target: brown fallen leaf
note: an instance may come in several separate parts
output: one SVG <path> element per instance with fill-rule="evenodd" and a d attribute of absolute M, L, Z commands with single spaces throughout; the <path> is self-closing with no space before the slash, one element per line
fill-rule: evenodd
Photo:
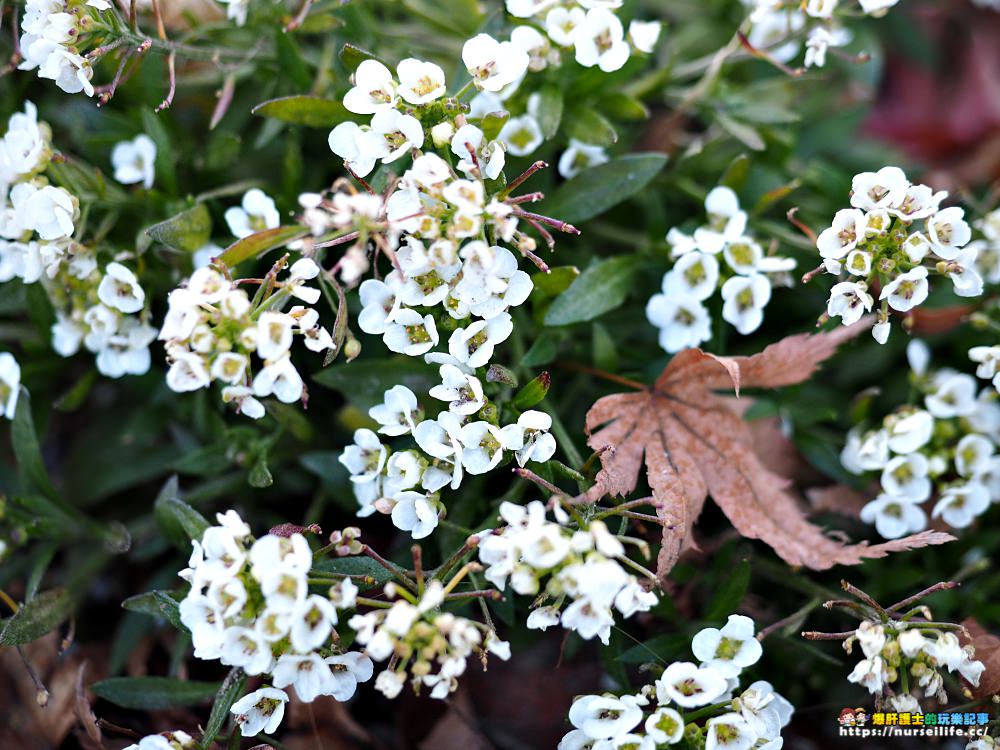
<path fill-rule="evenodd" d="M 975 619 L 969 618 L 962 622 L 971 637 L 961 636 L 963 645 L 972 644 L 976 651 L 976 658 L 985 665 L 985 669 L 980 679 L 979 686 L 971 688 L 974 696 L 978 698 L 986 698 L 993 695 L 1000 694 L 1000 638 L 988 632 Z"/>
<path fill-rule="evenodd" d="M 878 494 L 878 488 L 866 493 L 860 492 L 846 485 L 839 484 L 808 488 L 805 492 L 813 513 L 832 512 L 851 518 L 859 518 L 861 509 Z"/>
<path fill-rule="evenodd" d="M 643 465 L 664 530 L 656 571 L 661 582 L 691 542 L 691 530 L 710 494 L 742 536 L 763 541 L 788 563 L 820 570 L 839 564 L 857 564 L 864 559 L 952 540 L 950 534 L 927 532 L 877 545 L 841 543 L 807 520 L 803 507 L 789 491 L 790 480 L 767 469 L 755 451 L 750 429 L 713 390 L 747 387 L 773 388 L 806 381 L 841 343 L 867 327 L 858 325 L 826 333 L 797 335 L 786 338 L 749 357 L 721 358 L 694 348 L 675 355 L 653 386 L 636 392 L 611 395 L 598 400 L 587 413 L 588 446 L 601 453 L 602 468 L 585 500 L 592 502 L 606 495 L 624 496 L 635 490 Z"/>

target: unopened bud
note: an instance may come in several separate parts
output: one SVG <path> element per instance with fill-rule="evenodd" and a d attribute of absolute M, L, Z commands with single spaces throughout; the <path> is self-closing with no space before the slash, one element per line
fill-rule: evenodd
<path fill-rule="evenodd" d="M 359 341 L 352 335 L 348 334 L 343 350 L 345 355 L 346 361 L 350 362 L 359 356 L 362 347 Z"/>
<path fill-rule="evenodd" d="M 386 497 L 381 497 L 373 503 L 374 508 L 380 513 L 388 515 L 392 512 L 396 504 L 394 500 Z"/>
<path fill-rule="evenodd" d="M 499 411 L 495 404 L 487 402 L 479 411 L 478 415 L 480 419 L 494 425 L 499 425 Z"/>
<path fill-rule="evenodd" d="M 454 125 L 449 121 L 443 121 L 432 127 L 430 132 L 433 143 L 437 148 L 442 148 L 450 144 L 453 135 L 455 131 Z"/>

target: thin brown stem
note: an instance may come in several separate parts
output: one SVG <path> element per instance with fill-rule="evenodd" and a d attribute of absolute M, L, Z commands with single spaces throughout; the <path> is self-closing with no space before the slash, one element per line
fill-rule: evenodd
<path fill-rule="evenodd" d="M 414 565 L 414 576 L 416 581 L 418 593 L 422 593 L 424 588 L 424 573 L 422 561 L 422 548 L 417 543 L 411 547 L 411 552 Z"/>
<path fill-rule="evenodd" d="M 592 375 L 599 378 L 638 390 L 646 390 L 648 386 L 637 381 L 610 373 L 605 372 L 589 366 L 569 361 L 555 361 L 554 365 L 560 368 Z"/>
<path fill-rule="evenodd" d="M 576 227 L 566 222 L 536 213 L 524 211 L 523 209 L 515 208 L 513 213 L 517 216 L 551 226 L 558 231 L 569 234 L 579 235 L 582 233 Z"/>
<path fill-rule="evenodd" d="M 803 631 L 800 636 L 809 640 L 844 640 L 855 635 L 855 631 L 848 631 L 837 633 L 829 633 L 814 631 Z"/>
<path fill-rule="evenodd" d="M 950 581 L 937 583 L 929 587 L 886 608 L 886 612 L 893 613 L 905 608 L 925 598 L 930 595 L 939 591 L 955 589 L 961 586 L 960 582 Z"/>
<path fill-rule="evenodd" d="M 315 0 L 303 0 L 302 5 L 297 13 L 284 28 L 285 33 L 296 30 L 305 20 L 314 1 Z"/>
<path fill-rule="evenodd" d="M 484 590 L 476 590 L 459 592 L 449 594 L 445 597 L 447 601 L 452 601 L 470 599 L 476 598 L 481 599 L 490 599 L 497 601 L 503 599 L 503 594 L 499 591 L 495 589 L 488 589 Z"/>
<path fill-rule="evenodd" d="M 510 183 L 508 185 L 504 192 L 504 195 L 509 195 L 528 179 L 536 172 L 549 166 L 546 162 L 540 160 L 535 162 L 527 169 Z"/>
<path fill-rule="evenodd" d="M 887 614 L 885 609 L 869 595 L 855 586 L 845 580 L 841 580 L 841 587 L 845 591 L 869 606 L 881 615 Z"/>
<path fill-rule="evenodd" d="M 567 493 L 562 490 L 547 480 L 539 476 L 530 470 L 518 467 L 511 470 L 515 475 L 528 480 L 540 487 L 555 495 L 568 496 Z"/>
<path fill-rule="evenodd" d="M 798 211 L 798 207 L 791 207 L 786 214 L 787 220 L 803 233 L 808 238 L 812 244 L 815 244 L 817 240 L 817 236 L 811 227 L 795 217 Z"/>

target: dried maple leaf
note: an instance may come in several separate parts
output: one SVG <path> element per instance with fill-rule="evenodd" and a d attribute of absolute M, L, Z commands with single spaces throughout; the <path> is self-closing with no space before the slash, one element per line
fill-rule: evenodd
<path fill-rule="evenodd" d="M 789 564 L 822 569 L 952 540 L 951 535 L 931 531 L 876 545 L 842 543 L 825 534 L 823 529 L 808 522 L 799 501 L 787 491 L 791 481 L 769 470 L 758 457 L 748 425 L 713 390 L 745 387 L 773 388 L 806 381 L 843 341 L 857 335 L 862 325 L 826 333 L 790 336 L 749 357 L 722 358 L 694 348 L 675 355 L 653 386 L 637 392 L 616 394 L 597 400 L 586 416 L 590 447 L 601 452 L 602 467 L 586 499 L 593 502 L 605 495 L 625 495 L 635 490 L 644 464 L 646 475 L 664 531 L 656 570 L 661 582 L 691 541 L 691 530 L 709 494 L 743 536 L 764 541 Z"/>

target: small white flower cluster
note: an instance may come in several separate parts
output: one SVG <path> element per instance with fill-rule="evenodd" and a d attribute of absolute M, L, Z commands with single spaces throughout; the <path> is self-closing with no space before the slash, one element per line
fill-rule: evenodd
<path fill-rule="evenodd" d="M 69 358 L 83 346 L 96 355 L 97 370 L 109 377 L 145 374 L 151 365 L 149 347 L 156 333 L 147 323 L 146 295 L 134 272 L 116 259 L 101 269 L 95 251 L 73 240 L 80 211 L 78 199 L 64 188 L 51 185 L 42 174 L 52 155 L 50 126 L 37 120 L 37 110 L 31 102 L 25 102 L 25 112 L 13 115 L 0 146 L 0 283 L 19 278 L 25 284 L 42 283 L 56 312 L 56 322 L 52 327 L 52 346 L 59 355 Z"/>
<path fill-rule="evenodd" d="M 182 731 L 174 731 L 145 736 L 137 743 L 129 746 L 123 750 L 196 750 L 198 745 L 194 738 Z"/>
<path fill-rule="evenodd" d="M 560 50 L 572 50 L 576 62 L 585 67 L 597 67 L 606 73 L 621 69 L 628 61 L 633 51 L 648 54 L 654 50 L 661 31 L 661 23 L 633 20 L 629 25 L 627 34 L 621 21 L 614 12 L 623 5 L 623 0 L 571 0 L 565 3 L 554 0 L 505 0 L 508 14 L 521 19 L 531 19 L 546 32 L 544 37 L 534 26 L 521 26 L 514 29 L 510 40 L 531 55 L 531 70 L 540 70 L 551 64 L 559 64 Z"/>
<path fill-rule="evenodd" d="M 527 628 L 543 630 L 559 624 L 588 640 L 597 636 L 604 644 L 608 644 L 616 610 L 625 618 L 652 608 L 658 601 L 657 595 L 643 587 L 637 578 L 625 569 L 621 561 L 626 559 L 624 547 L 601 520 L 593 520 L 586 530 L 572 530 L 564 525 L 566 514 L 560 508 L 556 515 L 565 519 L 558 523 L 546 520 L 545 505 L 534 500 L 525 507 L 506 502 L 500 505 L 500 517 L 507 524 L 499 529 L 480 533 L 479 559 L 486 566 L 485 577 L 499 589 L 504 591 L 509 578 L 511 588 L 520 595 L 540 596 L 527 620 Z M 546 600 L 552 600 L 551 604 L 537 606 Z"/>
<path fill-rule="evenodd" d="M 582 696 L 574 700 L 568 718 L 575 728 L 562 738 L 557 750 L 651 750 L 684 742 L 685 747 L 703 747 L 707 750 L 778 750 L 782 747 L 781 730 L 789 723 L 794 707 L 766 681 L 756 681 L 738 694 L 741 670 L 756 663 L 762 655 L 761 643 L 754 637 L 755 623 L 748 617 L 732 614 L 723 628 L 707 628 L 696 634 L 692 641 L 692 651 L 700 663 L 676 662 L 669 664 L 656 681 L 643 687 L 638 693 L 619 697 L 611 694 Z M 702 728 L 684 713 L 694 710 L 701 716 L 709 708 L 716 709 Z"/>
<path fill-rule="evenodd" d="M 744 335 L 750 334 L 761 325 L 765 308 L 771 299 L 772 285 L 790 283 L 787 274 L 797 265 L 793 259 L 766 254 L 761 246 L 747 231 L 747 214 L 740 207 L 737 195 L 729 187 L 719 186 L 709 192 L 704 203 L 709 222 L 688 235 L 676 228 L 670 230 L 667 237 L 675 263 L 662 279 L 662 292 L 651 297 L 646 307 L 647 319 L 659 329 L 659 344 L 669 353 L 696 346 L 711 338 L 711 317 L 704 303 L 720 287 L 723 301 L 722 318 Z M 718 260 L 720 255 L 725 262 L 723 267 Z"/>
<path fill-rule="evenodd" d="M 922 691 L 925 698 L 935 697 L 942 705 L 949 700 L 944 688 L 942 671 L 957 672 L 973 686 L 977 686 L 985 667 L 983 663 L 975 659 L 975 650 L 971 645 L 963 647 L 954 632 L 925 624 L 891 621 L 885 624 L 869 620 L 861 622 L 853 637 L 844 642 L 844 648 L 850 654 L 855 640 L 861 647 L 864 657 L 855 667 L 848 677 L 849 681 L 866 687 L 871 694 L 880 696 L 886 708 L 892 711 L 918 713 L 922 711 L 918 698 L 895 683 L 910 685 L 914 691 Z"/>
<path fill-rule="evenodd" d="M 748 39 L 753 48 L 766 52 L 780 63 L 788 63 L 797 56 L 801 48 L 798 36 L 807 26 L 806 49 L 804 62 L 805 67 L 824 67 L 829 47 L 840 47 L 849 43 L 854 37 L 849 30 L 840 25 L 838 17 L 839 0 L 743 0 L 744 4 L 752 8 L 749 19 L 752 24 Z M 861 12 L 875 18 L 886 14 L 899 0 L 857 0 Z M 851 10 L 839 15 L 851 15 Z"/>
<path fill-rule="evenodd" d="M 378 432 L 391 438 L 411 434 L 420 449 L 391 451 L 371 429 L 358 429 L 354 435 L 354 443 L 344 449 L 338 460 L 350 471 L 355 496 L 360 506 L 358 515 L 364 517 L 377 511 L 391 515 L 393 523 L 416 539 L 426 538 L 436 528 L 445 509 L 440 500 L 440 490 L 448 485 L 454 490 L 460 486 L 465 473 L 479 475 L 495 469 L 511 450 L 522 468 L 528 461 L 544 462 L 551 458 L 556 448 L 555 440 L 550 433 L 551 417 L 543 412 L 531 410 L 523 412 L 515 423 L 500 427 L 490 421 L 474 418 L 488 406 L 479 378 L 452 364 L 440 366 L 442 383 L 430 390 L 430 397 L 448 402 L 448 409 L 439 413 L 436 419 L 424 419 L 415 394 L 405 386 L 397 385 L 385 392 L 384 402 L 371 408 L 369 414 L 380 426 Z"/>
<path fill-rule="evenodd" d="M 927 515 L 922 505 L 933 496 L 937 498 L 930 515 L 955 528 L 966 528 L 994 502 L 1000 501 L 1000 456 L 996 453 L 1000 440 L 1000 404 L 993 389 L 978 390 L 977 381 L 970 375 L 947 369 L 927 372 L 929 356 L 924 343 L 911 341 L 908 351 L 915 386 L 924 394 L 923 406 L 904 406 L 885 417 L 879 429 L 850 431 L 840 461 L 852 473 L 880 472 L 881 493 L 861 510 L 861 520 L 874 524 L 880 536 L 892 540 L 927 528 Z"/>
<path fill-rule="evenodd" d="M 377 662 L 392 658 L 391 665 L 376 677 L 375 688 L 391 699 L 399 695 L 408 679 L 415 693 L 419 694 L 422 687 L 430 688 L 430 698 L 443 700 L 458 688 L 458 679 L 465 671 L 468 657 L 475 652 L 492 654 L 503 660 L 510 659 L 510 647 L 507 642 L 499 640 L 493 630 L 482 624 L 439 609 L 445 600 L 445 587 L 440 581 L 430 580 L 419 600 L 397 599 L 389 609 L 376 609 L 364 614 L 356 614 L 347 623 L 356 633 L 356 641 L 365 647 L 365 653 Z M 390 598 L 404 594 L 395 583 L 385 586 L 385 594 Z"/>
<path fill-rule="evenodd" d="M 132 140 L 119 142 L 113 148 L 110 157 L 115 179 L 122 184 L 129 185 L 141 183 L 147 191 L 152 187 L 155 175 L 155 165 L 157 150 L 155 142 L 147 134 L 141 134 Z"/>
<path fill-rule="evenodd" d="M 837 211 L 831 226 L 819 235 L 816 242 L 826 272 L 838 276 L 844 273 L 857 279 L 840 281 L 832 287 L 827 308 L 829 317 L 841 317 L 843 325 L 851 325 L 873 308 L 874 300 L 868 290 L 878 283 L 881 303 L 872 335 L 880 343 L 885 343 L 890 333 L 889 309 L 905 314 L 926 301 L 930 289 L 928 278 L 932 273 L 951 278 L 955 294 L 965 297 L 981 296 L 984 282 L 978 270 L 976 246 L 967 246 L 973 235 L 960 207 L 939 208 L 947 192 L 934 193 L 927 185 L 910 183 L 901 168 L 889 166 L 876 171 L 857 174 L 852 183 L 851 208 Z"/>
<path fill-rule="evenodd" d="M 13 419 L 16 412 L 20 389 L 21 373 L 19 364 L 14 356 L 8 352 L 1 352 L 0 357 L 0 413 L 9 420 Z"/>
<path fill-rule="evenodd" d="M 283 403 L 295 403 L 305 394 L 303 379 L 291 361 L 290 352 L 295 335 L 301 335 L 305 346 L 314 353 L 332 350 L 335 346 L 330 333 L 318 323 L 319 313 L 311 306 L 319 299 L 321 291 L 307 284 L 321 273 L 319 266 L 311 258 L 302 258 L 291 265 L 286 280 L 278 281 L 275 276 L 285 261 L 280 262 L 262 282 L 261 298 L 252 300 L 244 290 L 213 267 L 208 266 L 197 269 L 183 286 L 171 292 L 168 298 L 169 309 L 158 337 L 164 341 L 170 368 L 165 379 L 170 390 L 182 393 L 209 387 L 214 380 L 224 383 L 222 398 L 227 403 L 234 402 L 241 413 L 253 419 L 260 419 L 266 411 L 258 399 L 272 394 Z M 280 311 L 292 298 L 305 302 L 285 312 Z M 251 354 L 262 360 L 262 367 L 254 375 Z"/>
<path fill-rule="evenodd" d="M 977 269 L 986 284 L 1000 284 L 1000 208 L 996 208 L 973 223 L 973 227 L 981 235 L 968 244 L 967 249 L 976 251 L 975 261 Z"/>
<path fill-rule="evenodd" d="M 292 686 L 301 700 L 310 703 L 323 694 L 344 702 L 354 695 L 358 684 L 371 678 L 374 666 L 368 657 L 356 651 L 341 652 L 337 645 L 338 610 L 353 609 L 358 588 L 347 578 L 330 588 L 328 597 L 310 593 L 308 576 L 313 564 L 313 554 L 305 537 L 297 532 L 286 537 L 269 534 L 254 540 L 249 527 L 234 510 L 216 516 L 219 525 L 207 528 L 201 540 L 192 540 L 193 550 L 188 565 L 179 575 L 192 585 L 179 607 L 181 622 L 190 630 L 195 657 L 241 668 L 249 675 L 271 675 L 272 686 L 246 697 L 232 707 L 244 736 L 252 736 L 265 729 L 270 732 L 277 726 L 287 695 L 280 689 Z"/>
<path fill-rule="evenodd" d="M 22 33 L 19 44 L 23 59 L 17 67 L 21 70 L 37 70 L 40 78 L 53 80 L 60 89 L 67 93 L 78 93 L 82 91 L 88 96 L 93 96 L 94 88 L 91 82 L 93 70 L 89 59 L 81 53 L 89 36 L 104 27 L 99 14 L 112 7 L 106 0 L 27 0 L 21 23 Z"/>

